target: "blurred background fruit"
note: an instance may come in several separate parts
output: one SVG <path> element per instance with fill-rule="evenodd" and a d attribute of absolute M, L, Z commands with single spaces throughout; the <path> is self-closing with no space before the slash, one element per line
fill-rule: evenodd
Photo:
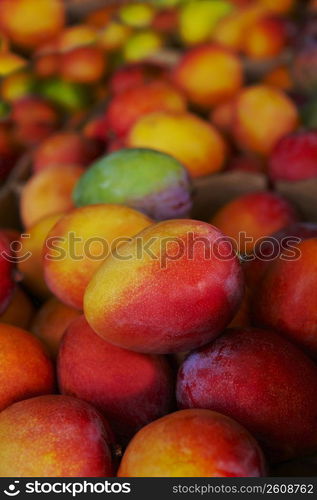
<path fill-rule="evenodd" d="M 220 102 L 228 99 L 236 94 L 243 85 L 243 68 L 240 60 L 232 51 L 213 45 L 208 45 L 194 48 L 186 52 L 175 69 L 174 74 L 174 80 L 185 93 L 190 101 L 200 107 L 209 109 Z"/>
<path fill-rule="evenodd" d="M 130 148 L 149 148 L 161 151 L 170 155 L 178 159 L 188 170 L 191 177 L 198 177 L 219 171 L 224 165 L 227 152 L 226 144 L 218 130 L 206 121 L 190 113 L 174 113 L 162 111 L 142 116 L 134 125 L 129 132 L 126 143 Z"/>
<path fill-rule="evenodd" d="M 12 41 L 17 45 L 27 49 L 32 49 L 52 39 L 61 32 L 65 24 L 65 18 L 64 5 L 62 0 L 17 0 L 13 2 L 10 0 L 2 0 L 1 4 L 0 19 L 0 26 Z"/>

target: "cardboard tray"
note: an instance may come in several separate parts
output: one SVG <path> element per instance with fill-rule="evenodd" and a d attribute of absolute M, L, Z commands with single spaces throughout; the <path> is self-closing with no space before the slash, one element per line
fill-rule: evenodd
<path fill-rule="evenodd" d="M 317 178 L 306 180 L 296 182 L 279 182 L 275 184 L 275 190 L 286 198 L 295 205 L 305 220 L 311 222 L 317 222 Z"/>

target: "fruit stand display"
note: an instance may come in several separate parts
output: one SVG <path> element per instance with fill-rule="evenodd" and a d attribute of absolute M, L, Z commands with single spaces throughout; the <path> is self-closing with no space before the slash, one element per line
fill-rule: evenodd
<path fill-rule="evenodd" d="M 0 477 L 212 477 L 317 476 L 317 365 L 317 2 L 294 0 L 158 0 L 147 1 L 71 0 L 0 0 L 0 397 Z"/>

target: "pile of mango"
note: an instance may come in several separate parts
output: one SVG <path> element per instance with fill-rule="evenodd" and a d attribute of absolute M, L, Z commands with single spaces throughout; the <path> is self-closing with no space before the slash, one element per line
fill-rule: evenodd
<path fill-rule="evenodd" d="M 20 227 L 0 227 L 0 477 L 255 477 L 275 475 L 317 475 L 313 458 L 317 452 L 317 204 L 315 222 L 305 219 L 296 204 L 283 197 L 276 187 L 281 182 L 317 186 L 317 1 L 285 0 L 161 0 L 112 3 L 77 18 L 62 0 L 0 0 L 0 192 L 10 187 L 22 163 L 27 166 L 26 178 L 18 190 Z M 198 220 L 191 218 L 197 200 L 196 183 L 232 172 L 260 176 L 267 188 L 238 196 Z M 210 205 L 216 193 L 209 189 Z"/>

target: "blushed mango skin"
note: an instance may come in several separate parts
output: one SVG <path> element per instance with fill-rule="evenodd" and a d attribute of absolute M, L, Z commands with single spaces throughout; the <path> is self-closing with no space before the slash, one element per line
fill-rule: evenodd
<path fill-rule="evenodd" d="M 81 23 L 69 26 L 65 29 L 61 33 L 57 40 L 57 47 L 60 51 L 64 52 L 68 52 L 76 48 L 88 46 L 96 43 L 97 39 L 97 32 L 96 28 L 87 24 L 79 24 Z"/>
<path fill-rule="evenodd" d="M 174 376 L 167 360 L 162 356 L 148 355 L 134 352 L 119 348 L 103 340 L 92 330 L 83 316 L 70 323 L 63 338 L 58 359 L 58 374 L 60 390 L 64 394 L 74 396 L 90 403 L 100 411 L 109 421 L 116 434 L 125 442 L 131 438 L 141 427 L 171 411 L 174 400 Z"/>
<path fill-rule="evenodd" d="M 142 63 L 126 64 L 116 69 L 109 78 L 110 94 L 115 95 L 133 88 L 158 81 L 166 81 L 169 76 L 167 70 L 161 66 L 146 62 Z"/>
<path fill-rule="evenodd" d="M 70 165 L 87 166 L 95 159 L 98 153 L 97 147 L 93 141 L 74 132 L 59 132 L 49 137 L 38 146 L 33 156 L 33 167 L 36 172 L 53 165 Z"/>
<path fill-rule="evenodd" d="M 242 90 L 237 97 L 235 105 L 234 132 L 235 138 L 238 144 L 242 149 L 266 156 L 270 154 L 280 139 L 284 136 L 294 131 L 298 127 L 299 120 L 297 108 L 290 98 L 282 90 L 263 84 L 249 87 Z"/>
<path fill-rule="evenodd" d="M 315 130 L 299 132 L 283 137 L 274 148 L 269 160 L 268 167 L 268 172 L 270 177 L 273 182 L 280 181 L 287 181 L 294 182 L 309 179 L 317 178 L 317 134 Z"/>
<path fill-rule="evenodd" d="M 235 107 L 235 100 L 236 99 L 232 98 L 225 101 L 223 101 L 214 107 L 211 111 L 210 115 L 210 119 L 211 123 L 215 125 L 219 130 L 226 134 L 230 134 L 232 130 L 234 117 Z"/>
<path fill-rule="evenodd" d="M 24 186 L 22 191 L 20 203 L 20 212 L 23 224 L 27 228 L 31 227 L 45 217 L 58 213 L 65 212 L 73 208 L 72 193 L 75 186 L 84 171 L 83 167 L 67 165 L 59 165 L 57 166 L 51 166 L 33 175 Z"/>
<path fill-rule="evenodd" d="M 272 12 L 280 14 L 286 13 L 290 11 L 294 5 L 294 0 L 280 0 L 277 2 L 274 0 L 260 0 L 260 5 L 261 5 L 270 12 Z"/>
<path fill-rule="evenodd" d="M 10 228 L 3 228 L 1 229 L 0 230 L 0 237 L 3 236 L 6 238 L 10 245 L 19 239 L 20 235 L 20 233 L 18 230 Z"/>
<path fill-rule="evenodd" d="M 93 407 L 84 402 L 74 398 L 56 395 L 51 395 L 34 398 L 14 404 L 0 414 L 0 477 L 95 477 L 112 476 L 113 470 L 110 449 L 109 450 L 110 437 L 107 424 Z"/>
<path fill-rule="evenodd" d="M 269 266 L 262 279 L 256 291 L 256 296 L 254 297 L 253 310 L 255 320 L 260 324 L 275 329 L 302 348 L 313 358 L 317 358 L 317 323 L 316 319 L 317 311 L 317 237 L 300 242 L 296 247 L 299 253 L 295 260 L 286 260 L 278 259 Z"/>
<path fill-rule="evenodd" d="M 34 73 L 41 78 L 47 78 L 57 76 L 59 71 L 60 58 L 60 54 L 56 52 L 57 53 L 47 53 L 39 54 L 36 58 L 34 62 Z"/>
<path fill-rule="evenodd" d="M 137 148 L 152 148 L 172 156 L 186 167 L 191 177 L 199 177 L 217 172 L 223 168 L 227 153 L 227 146 L 225 141 L 222 136 L 214 126 L 206 121 L 191 113 L 174 113 L 162 111 L 145 115 L 135 122 L 126 139 L 126 143 L 128 147 Z"/>
<path fill-rule="evenodd" d="M 278 56 L 283 50 L 286 45 L 287 40 L 286 33 L 286 24 L 279 18 L 274 18 L 269 16 L 258 20 L 257 22 L 252 25 L 248 31 L 248 35 L 245 40 L 245 51 L 246 55 L 253 59 L 260 60 L 264 60 L 268 58 L 272 58 Z"/>
<path fill-rule="evenodd" d="M 244 250 L 244 245 L 238 247 L 239 252 L 251 253 L 254 248 L 256 242 L 261 238 L 267 237 L 279 230 L 293 223 L 297 222 L 298 218 L 295 210 L 289 202 L 277 194 L 269 192 L 260 192 L 240 196 L 222 207 L 212 218 L 211 223 L 218 227 L 222 232 L 235 240 L 238 245 L 239 239 L 239 235 L 244 232 L 252 241 L 246 243 Z"/>
<path fill-rule="evenodd" d="M 265 84 L 273 86 L 278 88 L 287 92 L 292 90 L 294 84 L 290 68 L 286 65 L 280 65 L 267 73 L 265 76 L 264 80 L 263 80 Z"/>
<path fill-rule="evenodd" d="M 116 10 L 115 6 L 111 5 L 103 7 L 102 7 L 89 13 L 85 16 L 85 26 L 91 26 L 91 27 L 96 29 L 100 29 L 107 25 L 109 21 L 111 21 L 112 16 L 113 14 Z"/>
<path fill-rule="evenodd" d="M 53 297 L 44 303 L 35 316 L 30 327 L 30 331 L 36 335 L 46 346 L 53 359 L 56 358 L 62 338 L 67 328 L 74 319 L 82 314 L 77 310 L 60 302 L 57 298 Z"/>
<path fill-rule="evenodd" d="M 246 430 L 233 420 L 221 414 L 206 410 L 183 410 L 168 415 L 146 426 L 133 438 L 124 454 L 118 473 L 119 477 L 259 477 L 265 474 L 265 467 L 262 452 L 254 439 Z"/>
<path fill-rule="evenodd" d="M 62 216 L 64 214 L 60 213 L 55 215 L 50 215 L 42 219 L 29 228 L 27 232 L 28 237 L 24 237 L 21 235 L 20 241 L 21 247 L 17 253 L 18 261 L 18 269 L 21 274 L 23 282 L 28 289 L 40 299 L 46 298 L 50 295 L 50 291 L 47 286 L 44 277 L 44 272 L 42 260 L 42 251 L 45 240 L 49 232 L 52 228 Z M 23 257 L 29 255 L 28 259 Z"/>
<path fill-rule="evenodd" d="M 82 310 L 84 292 L 90 280 L 110 251 L 111 247 L 115 248 L 117 244 L 122 244 L 122 240 L 133 236 L 152 223 L 149 218 L 134 209 L 120 205 L 98 204 L 74 209 L 60 219 L 48 234 L 43 250 L 43 260 L 45 280 L 49 288 L 62 302 L 71 307 Z M 52 248 L 57 246 L 59 250 Z"/>
<path fill-rule="evenodd" d="M 17 327 L 3 323 L 0 323 L 0 404 L 0 411 L 15 402 L 24 399 L 43 394 L 48 394 L 54 392 L 54 373 L 52 364 L 39 340 L 26 331 Z"/>
<path fill-rule="evenodd" d="M 317 237 L 317 223 L 299 222 L 286 227 L 271 236 L 265 244 L 258 243 L 261 247 L 256 246 L 254 250 L 255 258 L 247 262 L 245 262 L 243 266 L 247 284 L 250 288 L 255 290 L 265 274 L 266 270 L 270 267 L 273 262 L 282 258 L 287 258 L 289 259 L 295 256 L 294 251 L 297 247 L 296 244 L 304 240 Z"/>
<path fill-rule="evenodd" d="M 63 2 L 60 0 L 16 0 L 13 2 L 10 0 L 2 0 L 1 5 L 0 22 L 0 26 L 9 37 L 15 44 L 27 49 L 32 49 L 50 40 L 60 33 L 64 26 L 65 22 L 65 11 Z"/>
<path fill-rule="evenodd" d="M 93 46 L 89 46 L 85 47 L 79 47 L 65 52 L 61 55 L 59 68 L 60 74 L 65 80 L 76 83 L 87 84 L 94 84 L 101 80 L 107 68 L 107 62 L 105 53 L 99 47 Z"/>
<path fill-rule="evenodd" d="M 228 47 L 229 49 L 241 52 L 244 50 L 245 42 L 249 31 L 257 20 L 262 18 L 265 14 L 265 9 L 257 3 L 252 2 L 249 6 L 246 2 L 246 6 L 241 5 L 242 8 L 239 8 L 235 10 L 230 14 L 218 22 L 212 34 L 213 41 L 224 47 Z"/>
<path fill-rule="evenodd" d="M 179 15 L 178 8 L 170 6 L 170 8 L 166 9 L 158 10 L 152 23 L 152 27 L 159 32 L 167 35 L 172 35 L 178 29 Z"/>
<path fill-rule="evenodd" d="M 204 109 L 209 109 L 223 101 L 230 99 L 239 91 L 243 84 L 243 68 L 241 62 L 235 53 L 226 48 L 213 44 L 207 44 L 189 50 L 185 53 L 174 71 L 173 80 L 185 94 L 191 103 Z"/>
<path fill-rule="evenodd" d="M 12 118 L 14 122 L 16 136 L 21 144 L 27 148 L 36 146 L 54 132 L 60 124 L 60 116 L 58 111 L 50 101 L 38 96 L 26 96 L 15 100 L 12 104 Z"/>
<path fill-rule="evenodd" d="M 243 277 L 239 263 L 227 238 L 213 226 L 203 222 L 185 219 L 162 222 L 154 225 L 145 230 L 130 242 L 122 245 L 116 255 L 109 256 L 93 277 L 86 290 L 84 301 L 84 310 L 87 321 L 94 330 L 107 341 L 124 348 L 147 353 L 160 353 L 182 352 L 204 344 L 219 335 L 232 318 L 241 301 L 243 292 Z"/>
<path fill-rule="evenodd" d="M 181 92 L 168 83 L 161 81 L 155 81 L 124 90 L 113 97 L 109 104 L 106 116 L 110 129 L 118 136 L 125 136 L 136 121 L 143 115 L 157 111 L 165 110 L 175 112 L 181 112 L 186 111 L 186 101 Z"/>
<path fill-rule="evenodd" d="M 184 362 L 179 371 L 177 385 L 177 399 L 180 408 L 202 408 L 218 411 L 234 419 L 246 428 L 256 438 L 271 461 L 278 462 L 314 452 L 317 448 L 316 422 L 317 410 L 316 392 L 317 388 L 317 369 L 315 364 L 299 349 L 273 331 L 239 328 L 227 331 L 212 343 L 190 354 Z"/>

